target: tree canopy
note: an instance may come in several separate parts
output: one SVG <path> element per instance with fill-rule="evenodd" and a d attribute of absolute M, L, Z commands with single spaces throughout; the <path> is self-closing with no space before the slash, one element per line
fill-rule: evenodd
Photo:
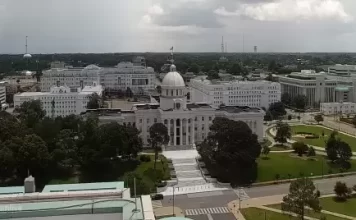
<path fill-rule="evenodd" d="M 289 125 L 288 124 L 281 121 L 278 121 L 276 127 L 277 133 L 276 131 L 276 136 L 274 137 L 275 141 L 280 143 L 282 144 L 287 143 L 287 140 L 291 138 L 291 129 Z"/>
<path fill-rule="evenodd" d="M 289 190 L 289 194 L 283 198 L 282 206 L 282 210 L 285 211 L 291 212 L 296 214 L 303 220 L 306 213 L 305 212 L 306 207 L 310 208 L 316 212 L 320 212 L 321 208 L 318 196 L 317 195 L 316 188 L 313 182 L 308 178 L 301 178 L 291 182 Z"/>
<path fill-rule="evenodd" d="M 241 184 L 252 183 L 257 178 L 257 167 L 256 160 L 259 156 L 261 152 L 261 146 L 258 141 L 256 136 L 251 130 L 247 124 L 241 121 L 235 121 L 224 118 L 217 117 L 214 120 L 210 128 L 210 132 L 208 136 L 200 146 L 198 146 L 198 151 L 208 168 L 212 176 L 216 176 L 220 181 L 229 182 L 233 184 Z"/>
<path fill-rule="evenodd" d="M 271 104 L 270 105 L 268 111 L 271 115 L 274 118 L 272 119 L 277 119 L 286 114 L 286 112 L 284 104 L 281 102 L 276 102 Z"/>

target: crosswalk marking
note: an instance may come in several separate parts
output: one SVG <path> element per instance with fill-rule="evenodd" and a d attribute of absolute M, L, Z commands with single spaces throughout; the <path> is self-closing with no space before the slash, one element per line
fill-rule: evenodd
<path fill-rule="evenodd" d="M 158 200 L 153 200 L 152 203 L 153 208 L 158 208 L 163 207 L 162 202 Z"/>
<path fill-rule="evenodd" d="M 234 190 L 234 191 L 238 197 L 242 200 L 246 200 L 250 198 L 246 192 L 244 191 L 246 190 L 241 189 L 238 189 Z"/>
<path fill-rule="evenodd" d="M 195 215 L 212 214 L 217 214 L 230 213 L 229 209 L 226 207 L 216 207 L 212 208 L 208 208 L 192 209 L 186 209 L 185 211 L 185 215 L 189 216 L 190 215 Z"/>

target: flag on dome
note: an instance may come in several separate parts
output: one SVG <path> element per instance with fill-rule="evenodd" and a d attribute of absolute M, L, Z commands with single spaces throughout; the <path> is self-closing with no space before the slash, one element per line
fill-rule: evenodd
<path fill-rule="evenodd" d="M 173 51 L 173 46 L 169 49 Z"/>

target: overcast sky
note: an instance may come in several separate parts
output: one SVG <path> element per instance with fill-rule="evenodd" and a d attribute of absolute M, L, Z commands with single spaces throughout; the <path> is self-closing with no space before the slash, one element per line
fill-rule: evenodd
<path fill-rule="evenodd" d="M 228 52 L 248 52 L 252 52 L 255 44 L 260 52 L 356 52 L 356 0 L 0 0 L 0 53 L 25 53 L 25 36 L 28 35 L 28 51 L 32 53 L 97 52 L 156 52 L 169 51 L 170 46 L 174 46 L 175 51 L 186 52 L 220 52 L 221 37 L 226 38 Z"/>

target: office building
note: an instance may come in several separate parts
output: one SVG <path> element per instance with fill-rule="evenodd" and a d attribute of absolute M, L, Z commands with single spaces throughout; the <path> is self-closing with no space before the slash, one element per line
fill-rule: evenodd
<path fill-rule="evenodd" d="M 351 114 L 355 114 L 356 112 L 356 103 L 346 102 L 334 102 L 332 103 L 321 103 L 320 106 L 320 112 L 325 115 L 330 115 Z"/>
<path fill-rule="evenodd" d="M 40 100 L 42 104 L 42 108 L 46 111 L 46 115 L 50 117 L 65 116 L 73 114 L 78 115 L 81 113 L 86 111 L 90 95 L 95 93 L 101 96 L 103 90 L 101 85 L 97 85 L 94 81 L 94 86 L 86 86 L 82 89 L 78 88 L 76 92 L 73 92 L 67 85 L 61 86 L 52 86 L 49 92 L 26 92 L 14 95 L 14 104 L 15 108 L 19 106 L 23 103 L 27 101 L 36 100 Z"/>
<path fill-rule="evenodd" d="M 251 81 L 229 80 L 224 81 L 218 80 L 208 80 L 205 76 L 192 79 L 190 82 L 190 94 L 192 102 L 205 102 L 211 104 L 214 108 L 218 108 L 220 105 L 231 106 L 245 106 L 261 108 L 262 107 L 268 109 L 269 105 L 272 103 L 281 101 L 281 88 L 279 83 L 267 81 Z"/>
<path fill-rule="evenodd" d="M 5 108 L 6 100 L 6 82 L 2 81 L 0 81 L 0 111 L 4 106 Z"/>
<path fill-rule="evenodd" d="M 339 102 L 356 102 L 356 75 L 351 74 L 349 75 L 342 75 L 328 74 L 324 72 L 317 73 L 312 70 L 303 70 L 300 72 L 294 72 L 288 75 L 283 76 L 279 76 L 279 81 L 282 87 L 282 93 L 287 93 L 293 98 L 298 95 L 305 95 L 307 98 L 307 106 L 310 107 L 320 108 L 320 103 Z"/>
<path fill-rule="evenodd" d="M 99 82 L 104 88 L 106 92 L 114 94 L 120 91 L 125 92 L 129 87 L 134 94 L 145 94 L 154 89 L 155 77 L 154 69 L 150 67 L 146 67 L 145 59 L 142 57 L 135 57 L 132 62 L 120 62 L 116 67 L 99 67 L 95 65 L 89 65 L 84 68 L 67 66 L 61 62 L 56 62 L 51 65 L 51 69 L 44 71 L 41 80 L 41 91 L 44 92 L 49 91 L 52 86 L 63 86 L 65 85 L 75 90 L 80 87 L 81 89 L 85 86 L 91 86 L 95 82 Z"/>

